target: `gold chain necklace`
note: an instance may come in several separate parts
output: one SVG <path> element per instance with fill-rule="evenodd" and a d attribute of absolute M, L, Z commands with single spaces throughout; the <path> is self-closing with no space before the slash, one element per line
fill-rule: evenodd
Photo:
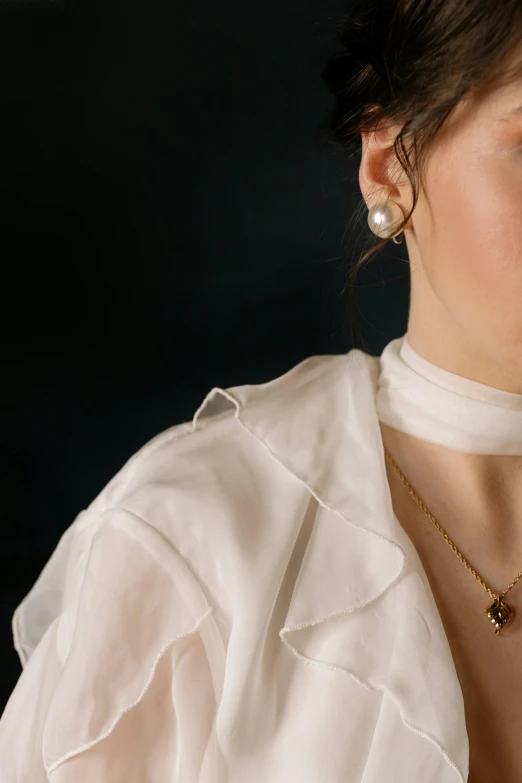
<path fill-rule="evenodd" d="M 419 497 L 411 485 L 407 480 L 389 453 L 386 448 L 384 448 L 386 460 L 389 462 L 405 485 L 409 493 L 427 516 L 433 523 L 445 540 L 469 571 L 489 594 L 495 601 L 484 610 L 491 622 L 495 627 L 495 633 L 498 635 L 501 631 L 515 616 L 515 610 L 502 600 L 506 594 L 517 582 L 522 576 L 522 571 L 517 576 L 502 593 L 497 594 L 488 587 L 484 581 L 476 572 L 444 531 Z"/>

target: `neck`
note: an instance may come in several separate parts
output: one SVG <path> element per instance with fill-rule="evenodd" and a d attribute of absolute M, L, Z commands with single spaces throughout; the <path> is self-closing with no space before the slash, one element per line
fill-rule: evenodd
<path fill-rule="evenodd" d="M 485 454 L 464 452 L 433 443 L 380 423 L 383 442 L 408 480 L 445 531 L 466 556 L 475 557 L 476 563 L 486 564 L 491 578 L 506 575 L 510 577 L 522 569 L 522 454 Z M 407 339 L 412 348 L 425 359 L 450 372 L 492 387 L 517 394 L 522 394 L 522 384 L 497 361 L 490 361 L 477 350 L 468 349 L 465 338 L 456 339 L 440 321 L 434 328 L 426 329 L 431 320 L 426 315 L 420 320 L 417 310 L 413 307 L 408 326 Z M 420 514 L 418 524 L 429 522 L 411 498 L 412 514 Z M 390 482 L 402 482 L 394 473 L 389 475 Z"/>
<path fill-rule="evenodd" d="M 467 297 L 460 297 L 452 308 L 451 291 L 444 290 L 445 296 L 438 296 L 434 289 L 441 287 L 436 279 L 432 282 L 428 277 L 416 243 L 410 239 L 408 243 L 408 253 L 410 258 L 411 280 L 410 307 L 407 332 L 408 341 L 415 351 L 432 363 L 453 373 L 492 387 L 517 394 L 522 394 L 522 344 L 515 340 L 511 331 L 504 335 L 501 331 L 503 320 L 502 314 L 495 315 L 490 329 L 488 323 L 491 319 L 486 302 L 482 309 L 472 294 Z"/>

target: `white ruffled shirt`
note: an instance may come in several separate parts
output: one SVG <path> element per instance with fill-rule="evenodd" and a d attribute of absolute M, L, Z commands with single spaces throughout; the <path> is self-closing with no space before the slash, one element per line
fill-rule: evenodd
<path fill-rule="evenodd" d="M 512 432 L 521 415 L 520 399 L 459 377 L 425 376 L 434 365 L 408 365 L 418 357 L 402 336 L 389 343 L 380 358 L 355 349 L 343 355 L 312 356 L 269 383 L 211 390 L 191 421 L 164 431 L 140 449 L 65 531 L 44 570 L 13 616 L 13 636 L 23 670 L 0 720 L 0 766 L 2 783 L 287 783 L 463 783 L 467 780 L 469 751 L 462 693 L 440 616 L 418 554 L 393 512 L 378 420 L 436 438 L 443 418 L 454 443 L 466 442 L 465 412 L 476 402 L 495 413 L 505 402 L 512 422 L 502 448 L 522 447 L 522 438 Z M 477 433 L 477 418 L 469 414 L 473 438 Z"/>

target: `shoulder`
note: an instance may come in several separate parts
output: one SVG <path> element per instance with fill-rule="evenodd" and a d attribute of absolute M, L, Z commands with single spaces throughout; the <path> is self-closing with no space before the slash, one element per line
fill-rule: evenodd
<path fill-rule="evenodd" d="M 264 383 L 254 384 L 247 383 L 227 388 L 213 387 L 198 406 L 191 420 L 177 424 L 157 434 L 133 454 L 89 506 L 89 511 L 96 512 L 122 504 L 134 504 L 139 496 L 148 492 L 160 497 L 168 486 L 179 491 L 178 500 L 198 492 L 224 489 L 229 481 L 238 490 L 238 479 L 254 464 L 260 477 L 269 478 L 268 464 L 275 461 L 274 455 L 267 452 L 265 434 L 275 427 L 298 426 L 300 422 L 310 428 L 314 423 L 313 411 L 318 413 L 329 397 L 331 405 L 337 395 L 344 393 L 346 376 L 374 367 L 375 358 L 355 349 L 346 354 L 309 356 L 286 372 Z M 220 476 L 219 484 L 209 480 Z M 334 418 L 336 410 L 331 407 L 330 412 Z"/>

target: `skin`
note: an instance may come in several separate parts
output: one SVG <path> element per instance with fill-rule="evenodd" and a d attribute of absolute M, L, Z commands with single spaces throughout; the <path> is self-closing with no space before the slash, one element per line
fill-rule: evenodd
<path fill-rule="evenodd" d="M 411 268 L 411 296 L 407 332 L 408 341 L 421 356 L 450 372 L 499 389 L 522 394 L 522 114 L 509 116 L 510 110 L 522 103 L 522 81 L 461 104 L 432 147 L 426 170 L 426 190 L 421 195 L 404 234 Z M 383 442 L 435 517 L 492 588 L 502 590 L 522 569 L 522 456 L 479 455 L 462 453 L 422 441 L 381 424 Z M 401 127 L 394 127 L 363 135 L 363 152 L 359 175 L 361 191 L 368 207 L 390 197 L 408 214 L 412 204 L 411 187 L 393 152 L 393 142 Z M 453 553 L 444 545 L 457 568 L 464 569 Z M 522 579 L 509 596 L 521 595 Z M 401 482 L 394 472 L 388 480 Z"/>

